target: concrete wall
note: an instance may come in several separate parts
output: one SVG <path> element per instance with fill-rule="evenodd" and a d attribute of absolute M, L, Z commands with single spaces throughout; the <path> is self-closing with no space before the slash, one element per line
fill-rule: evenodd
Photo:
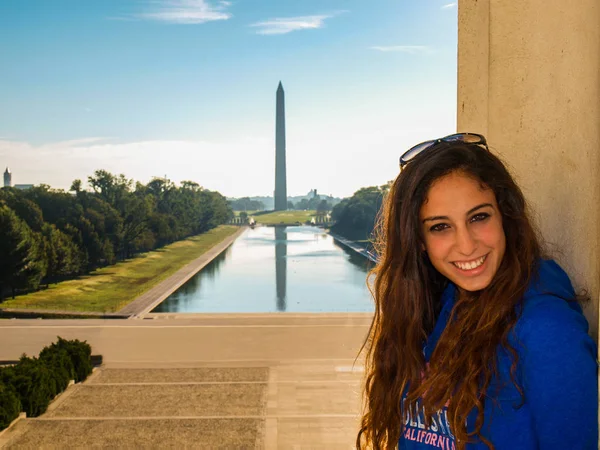
<path fill-rule="evenodd" d="M 576 287 L 588 291 L 593 299 L 585 308 L 593 336 L 598 338 L 598 308 L 600 288 L 600 3 L 596 0 L 579 0 L 576 4 L 555 0 L 459 0 L 458 23 L 458 131 L 471 131 L 485 134 L 492 149 L 507 162 L 534 210 L 537 222 L 551 252 L 570 275 Z"/>

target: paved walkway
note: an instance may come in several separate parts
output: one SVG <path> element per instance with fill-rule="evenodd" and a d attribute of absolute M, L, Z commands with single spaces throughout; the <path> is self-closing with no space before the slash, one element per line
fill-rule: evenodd
<path fill-rule="evenodd" d="M 274 314 L 199 315 L 149 314 L 142 320 L 4 320 L 0 326 L 0 342 L 11 343 L 0 347 L 0 359 L 16 359 L 24 352 L 35 355 L 58 336 L 88 340 L 95 354 L 103 354 L 105 364 L 84 383 L 73 386 L 40 418 L 22 420 L 0 440 L 8 448 L 60 448 L 66 446 L 131 447 L 156 448 L 171 447 L 297 449 L 353 449 L 360 407 L 360 390 L 363 373 L 361 360 L 353 363 L 371 322 L 371 314 Z"/>
<path fill-rule="evenodd" d="M 145 293 L 137 298 L 119 311 L 118 314 L 123 315 L 130 315 L 140 317 L 148 313 L 208 264 L 234 242 L 248 227 L 240 227 L 240 229 L 213 247 L 178 271 L 173 275 Z"/>

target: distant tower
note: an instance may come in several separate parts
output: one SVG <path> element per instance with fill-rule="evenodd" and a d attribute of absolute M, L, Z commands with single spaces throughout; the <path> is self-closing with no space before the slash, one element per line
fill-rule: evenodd
<path fill-rule="evenodd" d="M 4 187 L 11 187 L 12 185 L 12 175 L 10 170 L 7 166 L 6 169 L 4 173 Z"/>
<path fill-rule="evenodd" d="M 286 150 L 285 127 L 285 117 L 284 90 L 280 81 L 276 93 L 276 147 L 275 178 L 274 207 L 275 211 L 287 210 L 286 166 Z"/>

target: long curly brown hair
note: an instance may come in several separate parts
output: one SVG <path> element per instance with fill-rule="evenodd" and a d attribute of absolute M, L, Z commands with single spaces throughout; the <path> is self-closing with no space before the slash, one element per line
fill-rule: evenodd
<path fill-rule="evenodd" d="M 538 235 L 528 216 L 526 201 L 521 191 L 499 158 L 477 145 L 444 143 L 417 156 L 401 172 L 393 183 L 382 206 L 375 233 L 379 261 L 369 274 L 369 279 L 374 281 L 370 288 L 375 300 L 375 313 L 368 336 L 363 347 L 367 349 L 364 412 L 356 442 L 357 449 L 368 448 L 379 450 L 396 448 L 408 411 L 416 411 L 418 399 L 422 406 L 427 424 L 431 423 L 432 416 L 448 402 L 448 419 L 459 450 L 464 449 L 467 442 L 478 439 L 492 449 L 494 445 L 481 434 L 485 398 L 493 376 L 498 374 L 497 349 L 501 344 L 512 358 L 511 379 L 523 397 L 523 391 L 516 381 L 517 351 L 509 343 L 508 338 L 518 318 L 516 308 L 536 270 L 542 251 Z M 419 212 L 430 188 L 437 179 L 456 171 L 472 177 L 494 192 L 501 215 L 506 244 L 504 257 L 491 283 L 483 290 L 459 296 L 453 309 L 449 321 L 432 354 L 427 368 L 424 360 L 423 345 L 432 330 L 441 307 L 440 297 L 448 282 L 432 265 L 422 247 L 424 239 L 419 221 Z M 474 430 L 467 432 L 465 419 L 474 408 L 478 411 Z"/>

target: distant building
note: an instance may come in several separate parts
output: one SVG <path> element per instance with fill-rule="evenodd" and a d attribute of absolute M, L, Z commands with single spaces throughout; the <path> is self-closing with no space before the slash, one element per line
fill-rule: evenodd
<path fill-rule="evenodd" d="M 34 185 L 32 184 L 17 184 L 13 186 L 12 185 L 12 174 L 11 170 L 7 167 L 4 173 L 4 187 L 13 187 L 17 189 L 24 190 L 30 189 L 34 187 Z"/>
<path fill-rule="evenodd" d="M 12 185 L 12 174 L 9 168 L 7 166 L 6 169 L 4 173 L 4 187 L 11 187 Z"/>

